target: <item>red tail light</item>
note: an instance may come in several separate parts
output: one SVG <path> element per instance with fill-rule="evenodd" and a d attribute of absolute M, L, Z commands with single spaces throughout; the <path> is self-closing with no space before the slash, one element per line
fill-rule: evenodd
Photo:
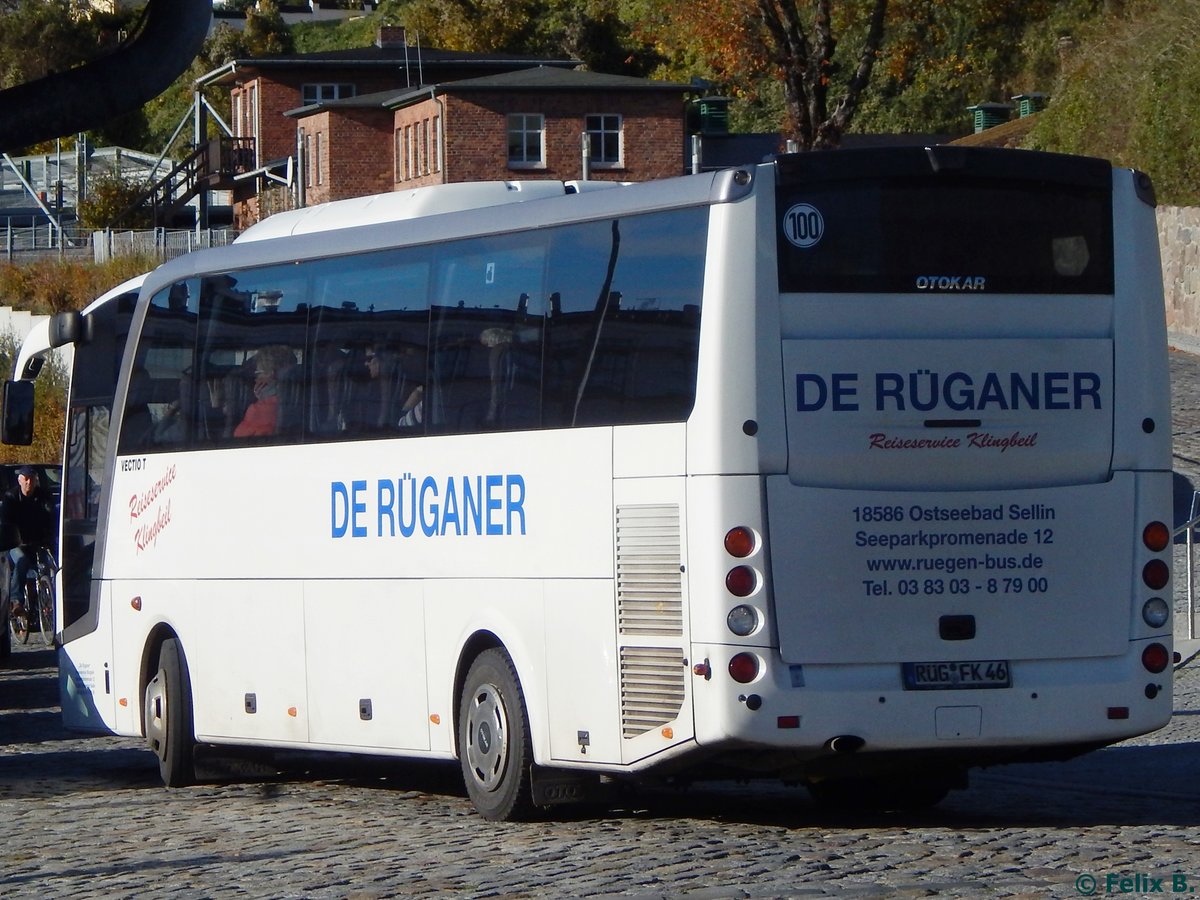
<path fill-rule="evenodd" d="M 1164 551 L 1171 545 L 1171 529 L 1161 522 L 1152 522 L 1141 531 L 1141 542 L 1146 545 L 1147 550 L 1151 550 L 1157 553 Z"/>
<path fill-rule="evenodd" d="M 1148 524 L 1143 531 L 1143 543 L 1150 550 L 1154 552 L 1160 552 L 1169 546 L 1171 538 L 1170 531 L 1166 525 L 1161 522 L 1155 521 Z"/>
<path fill-rule="evenodd" d="M 1144 648 L 1142 655 L 1142 665 L 1150 672 L 1156 674 L 1165 670 L 1170 660 L 1170 655 L 1164 645 L 1156 642 L 1148 645 Z"/>
<path fill-rule="evenodd" d="M 734 681 L 743 684 L 749 683 L 756 679 L 759 673 L 759 660 L 754 654 L 742 652 L 732 657 L 729 663 L 729 674 Z"/>
<path fill-rule="evenodd" d="M 736 558 L 745 558 L 755 551 L 755 539 L 753 531 L 749 528 L 744 526 L 738 526 L 729 530 L 724 537 L 724 547 L 729 554 Z"/>
<path fill-rule="evenodd" d="M 748 566 L 737 566 L 728 572 L 725 580 L 726 586 L 730 593 L 737 597 L 745 597 L 750 595 L 756 587 L 757 579 L 754 570 Z"/>
<path fill-rule="evenodd" d="M 1170 576 L 1170 570 L 1165 562 L 1157 558 L 1146 563 L 1142 575 L 1144 583 L 1153 590 L 1160 590 L 1168 584 Z"/>

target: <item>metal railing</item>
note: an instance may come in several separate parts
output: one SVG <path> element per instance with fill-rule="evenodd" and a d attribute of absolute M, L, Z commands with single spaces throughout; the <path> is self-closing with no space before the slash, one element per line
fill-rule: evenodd
<path fill-rule="evenodd" d="M 7 261 L 13 261 L 51 255 L 78 256 L 90 256 L 91 250 L 90 231 L 74 225 L 60 226 L 48 222 L 27 226 L 14 226 L 9 222 L 0 220 L 0 257 Z"/>
<path fill-rule="evenodd" d="M 210 229 L 198 232 L 193 229 L 173 230 L 162 228 L 144 230 L 118 231 L 109 230 L 92 232 L 91 239 L 95 262 L 100 263 L 120 256 L 137 255 L 152 256 L 157 259 L 166 260 L 200 249 L 228 245 L 238 233 L 231 229 Z"/>
<path fill-rule="evenodd" d="M 1186 558 L 1186 564 L 1187 640 L 1195 640 L 1195 615 L 1194 549 L 1196 544 L 1196 531 L 1200 526 L 1200 491 L 1194 491 L 1192 498 L 1187 522 L 1177 527 L 1172 534 L 1174 539 L 1181 534 L 1185 534 Z"/>
<path fill-rule="evenodd" d="M 11 226 L 0 221 L 0 262 L 25 262 L 48 256 L 103 262 L 119 256 L 146 255 L 164 261 L 197 249 L 226 245 L 236 237 L 237 232 L 226 228 L 205 230 L 160 228 L 122 231 L 85 229 L 74 225 L 64 226 L 61 232 L 44 224 L 32 226 Z"/>

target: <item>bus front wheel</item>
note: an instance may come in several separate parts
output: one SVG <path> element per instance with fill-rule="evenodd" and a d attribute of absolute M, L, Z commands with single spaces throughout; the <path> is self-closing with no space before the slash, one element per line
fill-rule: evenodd
<path fill-rule="evenodd" d="M 143 710 L 146 739 L 149 747 L 158 757 L 161 777 L 166 787 L 181 787 L 194 783 L 194 732 L 190 686 L 186 661 L 177 640 L 171 637 L 163 642 L 159 650 L 157 671 L 146 687 Z"/>
<path fill-rule="evenodd" d="M 523 695 L 512 660 L 502 649 L 490 649 L 480 654 L 472 663 L 463 686 L 459 710 L 459 756 L 467 792 L 478 812 L 489 821 L 504 821 L 528 818 L 533 812 L 530 769 L 532 762 L 532 746 Z"/>

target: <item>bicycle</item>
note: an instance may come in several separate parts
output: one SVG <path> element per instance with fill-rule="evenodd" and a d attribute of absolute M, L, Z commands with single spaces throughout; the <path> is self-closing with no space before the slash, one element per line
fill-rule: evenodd
<path fill-rule="evenodd" d="M 48 547 L 39 547 L 32 550 L 35 562 L 30 568 L 17 597 L 10 598 L 9 627 L 12 637 L 22 644 L 28 643 L 30 635 L 35 630 L 39 632 L 42 643 L 49 648 L 55 645 L 54 575 L 57 565 L 52 552 Z"/>

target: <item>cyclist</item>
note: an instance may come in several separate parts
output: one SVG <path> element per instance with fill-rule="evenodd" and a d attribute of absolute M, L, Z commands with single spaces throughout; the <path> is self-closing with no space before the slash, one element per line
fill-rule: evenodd
<path fill-rule="evenodd" d="M 8 590 L 10 602 L 16 601 L 29 571 L 36 563 L 36 550 L 40 547 L 52 547 L 54 540 L 54 520 L 52 510 L 52 499 L 47 491 L 40 486 L 38 475 L 34 467 L 26 465 L 17 470 L 17 487 L 6 494 L 0 502 L 0 522 L 13 527 L 19 537 L 19 543 L 8 551 L 11 568 Z"/>

